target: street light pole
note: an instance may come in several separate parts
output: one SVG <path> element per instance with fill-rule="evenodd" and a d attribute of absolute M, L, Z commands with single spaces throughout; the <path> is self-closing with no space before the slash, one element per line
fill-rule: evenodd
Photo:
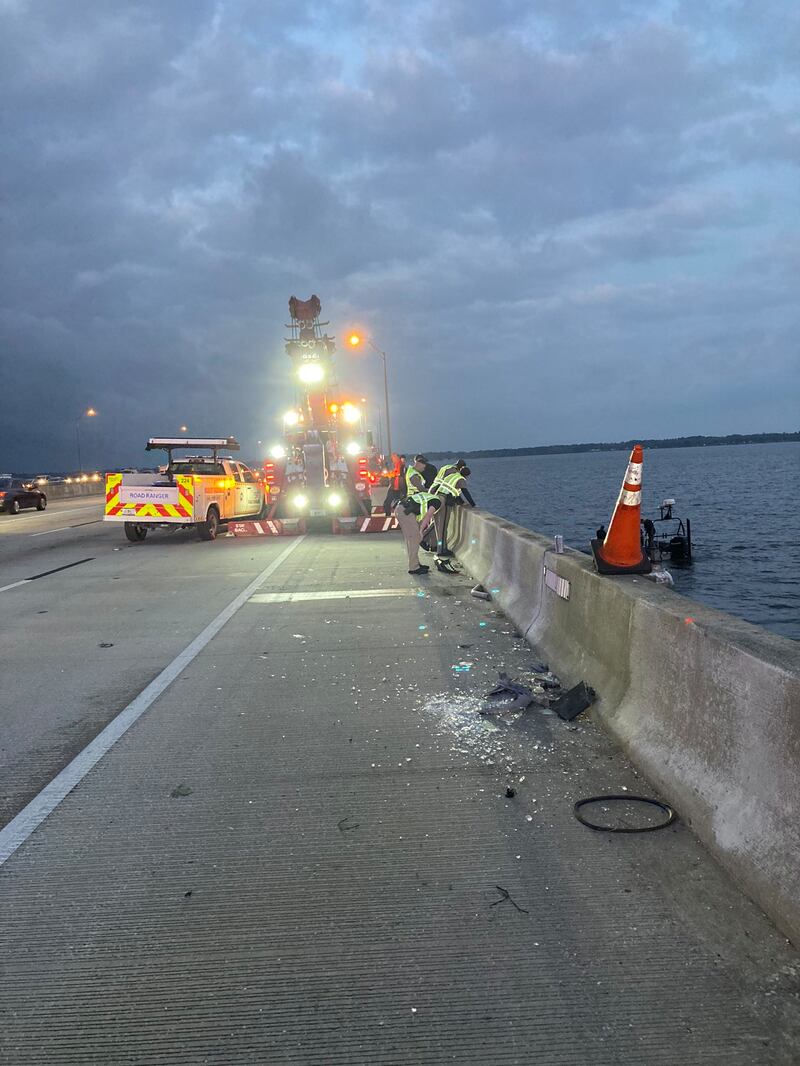
<path fill-rule="evenodd" d="M 80 442 L 80 426 L 81 420 L 85 417 L 95 417 L 97 413 L 95 409 L 90 406 L 86 411 L 82 412 L 75 421 L 75 427 L 78 463 L 78 474 L 82 473 L 81 447 Z"/>
<path fill-rule="evenodd" d="M 383 362 L 384 382 L 386 424 L 388 456 L 391 458 L 392 453 L 392 446 L 390 422 L 389 397 L 388 384 L 387 357 L 386 352 L 377 347 L 371 338 L 367 338 L 371 348 L 381 356 Z"/>
<path fill-rule="evenodd" d="M 392 449 L 390 419 L 388 382 L 387 354 L 376 345 L 370 336 L 365 336 L 357 332 L 350 334 L 349 341 L 350 345 L 354 348 L 359 346 L 363 340 L 367 341 L 373 351 L 380 355 L 383 362 L 385 403 L 387 432 L 387 445 L 389 456 L 392 456 Z"/>
<path fill-rule="evenodd" d="M 80 439 L 80 426 L 81 416 L 75 421 L 75 430 L 77 450 L 78 472 L 80 474 L 82 470 Z"/>

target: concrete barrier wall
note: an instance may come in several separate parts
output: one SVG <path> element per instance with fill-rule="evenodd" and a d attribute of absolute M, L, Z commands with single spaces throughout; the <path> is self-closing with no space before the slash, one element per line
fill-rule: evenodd
<path fill-rule="evenodd" d="M 595 713 L 652 783 L 784 932 L 800 944 L 800 644 L 690 600 L 645 578 L 598 576 L 590 556 L 571 550 L 557 556 L 550 540 L 487 513 L 463 508 L 456 513 L 454 549 L 468 571 L 492 591 L 496 602 L 568 683 L 586 680 L 599 693 Z M 569 581 L 569 599 L 564 599 L 544 583 L 544 568 Z"/>
<path fill-rule="evenodd" d="M 62 483 L 50 483 L 40 486 L 45 493 L 49 501 L 104 494 L 105 490 L 104 481 L 98 482 L 74 483 L 70 484 Z"/>

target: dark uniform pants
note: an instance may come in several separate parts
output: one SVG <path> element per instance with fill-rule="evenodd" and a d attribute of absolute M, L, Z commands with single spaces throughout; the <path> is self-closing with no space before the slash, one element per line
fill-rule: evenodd
<path fill-rule="evenodd" d="M 456 505 L 456 498 L 450 495 L 442 494 L 442 505 L 435 514 L 434 522 L 436 534 L 436 551 L 447 551 L 447 526 L 450 513 Z"/>
<path fill-rule="evenodd" d="M 419 556 L 420 536 L 420 522 L 415 514 L 406 514 L 402 504 L 398 504 L 394 512 L 404 539 L 408 555 L 408 571 L 417 570 L 420 564 Z"/>

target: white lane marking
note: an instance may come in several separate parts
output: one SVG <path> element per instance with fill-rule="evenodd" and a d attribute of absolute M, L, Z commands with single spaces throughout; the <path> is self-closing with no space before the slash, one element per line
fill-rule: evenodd
<path fill-rule="evenodd" d="M 259 593 L 251 596 L 250 603 L 272 603 L 314 601 L 335 599 L 408 596 L 417 595 L 417 590 L 406 588 L 388 588 L 384 589 L 364 589 L 344 591 L 334 591 L 267 593 Z"/>
<path fill-rule="evenodd" d="M 87 504 L 81 507 L 64 509 L 52 508 L 48 511 L 25 514 L 14 516 L 15 520 L 15 525 L 25 520 L 41 519 L 43 517 L 59 517 L 63 515 L 74 513 L 85 512 L 91 506 Z M 100 507 L 100 502 L 92 499 L 92 503 Z"/>
<path fill-rule="evenodd" d="M 30 579 L 22 579 L 14 583 L 1 587 L 0 588 L 0 593 L 10 590 L 30 582 Z"/>
<path fill-rule="evenodd" d="M 110 749 L 197 656 L 247 601 L 255 589 L 259 587 L 274 573 L 306 537 L 301 536 L 290 543 L 271 564 L 262 571 L 175 659 L 67 765 L 0 833 L 0 867 L 20 847 Z"/>
<path fill-rule="evenodd" d="M 65 527 L 60 527 L 55 529 L 42 531 L 33 534 L 29 534 L 30 537 L 36 537 L 64 531 L 94 524 L 100 524 L 103 519 L 98 519 L 93 521 Z"/>

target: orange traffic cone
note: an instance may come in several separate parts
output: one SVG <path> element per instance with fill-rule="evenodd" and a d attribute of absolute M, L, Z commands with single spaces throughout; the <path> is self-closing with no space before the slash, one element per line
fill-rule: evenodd
<path fill-rule="evenodd" d="M 640 530 L 641 490 L 642 481 L 643 449 L 638 443 L 633 449 L 608 532 L 604 541 L 592 540 L 591 545 L 597 571 L 604 574 L 649 573 L 652 569 L 650 560 L 642 548 Z"/>

